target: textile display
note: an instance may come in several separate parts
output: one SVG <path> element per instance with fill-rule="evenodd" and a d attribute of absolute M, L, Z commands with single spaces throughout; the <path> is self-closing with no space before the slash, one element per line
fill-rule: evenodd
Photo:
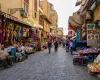
<path fill-rule="evenodd" d="M 2 25 L 2 16 L 0 14 L 0 44 L 2 41 L 2 29 L 1 31 Z"/>

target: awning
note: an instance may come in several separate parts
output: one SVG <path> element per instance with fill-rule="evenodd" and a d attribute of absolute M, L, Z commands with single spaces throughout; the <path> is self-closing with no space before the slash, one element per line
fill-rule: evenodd
<path fill-rule="evenodd" d="M 43 26 L 42 25 L 38 25 L 39 28 L 42 29 L 43 29 Z"/>
<path fill-rule="evenodd" d="M 75 5 L 75 6 L 79 6 L 82 2 L 82 0 L 77 0 L 77 1 Z"/>
<path fill-rule="evenodd" d="M 70 16 L 68 22 L 75 25 L 75 26 L 79 27 L 81 25 L 75 21 L 72 17 L 73 16 Z"/>
<path fill-rule="evenodd" d="M 41 14 L 40 17 L 45 19 L 49 24 L 53 24 L 52 23 L 45 14 Z"/>
<path fill-rule="evenodd" d="M 95 25 L 96 23 L 99 28 L 100 26 L 100 19 L 98 19 L 94 21 Z"/>
<path fill-rule="evenodd" d="M 0 11 L 0 15 L 3 15 L 4 17 L 14 21 L 28 26 L 32 27 L 33 26 L 27 23 L 22 21 L 15 17 L 10 15 L 11 14 L 7 14 L 5 13 Z"/>
<path fill-rule="evenodd" d="M 93 0 L 85 0 L 85 2 L 83 6 L 82 12 L 81 13 L 85 11 L 87 8 L 88 10 L 88 8 L 90 5 L 92 1 Z"/>

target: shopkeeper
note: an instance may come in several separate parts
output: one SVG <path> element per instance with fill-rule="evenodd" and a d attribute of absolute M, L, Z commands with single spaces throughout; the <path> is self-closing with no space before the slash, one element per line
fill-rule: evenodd
<path fill-rule="evenodd" d="M 5 69 L 7 66 L 7 64 L 12 65 L 12 61 L 13 63 L 12 59 L 13 61 L 13 57 L 11 56 L 9 56 L 9 55 L 6 51 L 2 50 L 4 49 L 4 45 L 1 45 L 0 43 L 0 62 L 1 60 Z"/>

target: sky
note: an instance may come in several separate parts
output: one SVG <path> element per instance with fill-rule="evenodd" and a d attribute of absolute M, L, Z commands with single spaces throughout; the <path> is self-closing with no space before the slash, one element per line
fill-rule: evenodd
<path fill-rule="evenodd" d="M 75 4 L 77 0 L 47 0 L 54 5 L 54 9 L 57 11 L 58 15 L 58 27 L 63 27 L 64 31 L 64 35 L 66 35 L 68 32 L 68 20 L 69 16 L 72 16 L 73 12 L 76 12 L 79 8 L 80 7 L 75 7 Z"/>

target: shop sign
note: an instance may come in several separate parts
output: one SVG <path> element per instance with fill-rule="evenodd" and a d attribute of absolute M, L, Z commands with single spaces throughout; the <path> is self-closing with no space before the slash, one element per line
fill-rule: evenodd
<path fill-rule="evenodd" d="M 27 23 L 28 23 L 32 25 L 34 25 L 34 22 L 28 19 L 27 18 Z"/>
<path fill-rule="evenodd" d="M 95 24 L 87 24 L 87 45 L 92 46 L 93 44 L 94 46 L 96 42 L 95 39 Z"/>
<path fill-rule="evenodd" d="M 76 30 L 76 42 L 80 42 L 80 36 L 81 38 L 80 34 L 81 34 L 80 30 Z"/>

